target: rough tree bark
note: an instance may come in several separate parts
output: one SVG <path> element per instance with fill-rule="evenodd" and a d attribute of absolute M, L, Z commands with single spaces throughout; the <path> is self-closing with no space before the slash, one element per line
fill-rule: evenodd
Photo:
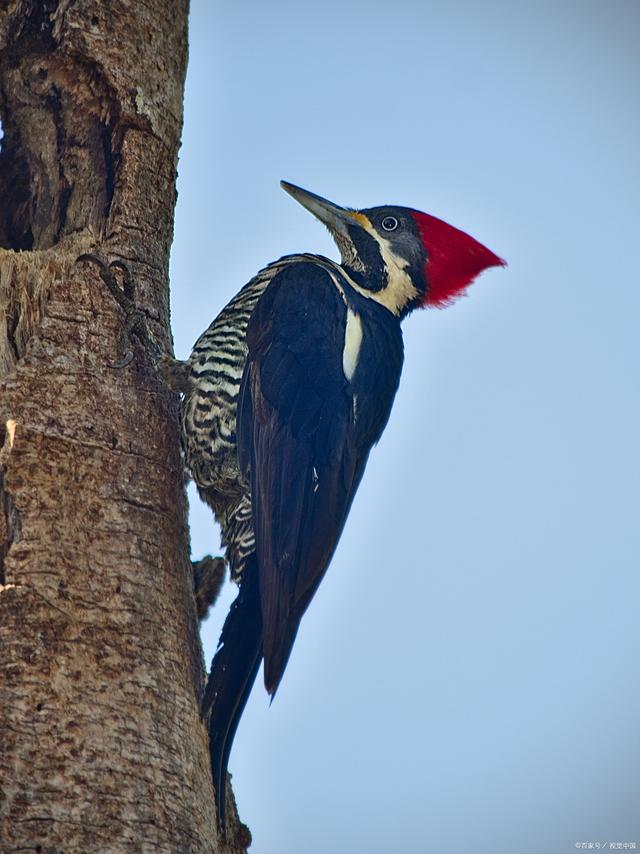
<path fill-rule="evenodd" d="M 0 112 L 4 133 L 0 162 L 0 587 L 0 845 L 2 852 L 244 851 L 246 841 L 236 820 L 229 841 L 217 839 L 206 733 L 198 712 L 204 676 L 193 593 L 184 489 L 176 421 L 176 403 L 140 349 L 127 370 L 112 370 L 122 313 L 90 265 L 74 264 L 83 251 L 126 260 L 136 277 L 142 300 L 160 319 L 152 324 L 155 338 L 170 349 L 167 279 L 186 60 L 188 0 L 5 0 L 0 6 Z"/>

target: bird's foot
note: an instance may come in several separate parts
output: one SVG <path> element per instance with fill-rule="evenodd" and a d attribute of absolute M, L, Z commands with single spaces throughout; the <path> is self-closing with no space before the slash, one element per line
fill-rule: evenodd
<path fill-rule="evenodd" d="M 149 330 L 148 319 L 158 320 L 158 313 L 152 309 L 138 307 L 136 303 L 135 283 L 129 267 L 122 261 L 117 259 L 109 263 L 94 253 L 84 253 L 77 258 L 76 262 L 88 262 L 96 265 L 101 279 L 125 314 L 125 322 L 120 329 L 118 337 L 119 352 L 124 353 L 121 359 L 109 366 L 115 369 L 124 368 L 133 361 L 132 336 L 136 336 L 150 356 L 155 366 L 163 353 Z M 121 275 L 121 284 L 116 274 L 117 270 Z"/>
<path fill-rule="evenodd" d="M 146 350 L 154 366 L 158 371 L 167 387 L 176 392 L 185 393 L 189 388 L 190 369 L 188 362 L 181 361 L 162 351 L 149 329 L 148 321 L 160 319 L 156 310 L 138 306 L 134 279 L 126 263 L 118 259 L 109 263 L 94 253 L 85 253 L 76 258 L 77 262 L 87 262 L 95 264 L 102 280 L 124 313 L 125 321 L 118 334 L 118 352 L 125 354 L 109 367 L 116 369 L 124 368 L 133 361 L 132 335 L 134 335 Z M 121 275 L 121 282 L 115 272 Z"/>
<path fill-rule="evenodd" d="M 225 578 L 225 563 L 223 558 L 207 555 L 201 560 L 192 562 L 194 586 L 198 619 L 201 623 L 206 617 L 210 608 L 218 598 Z"/>

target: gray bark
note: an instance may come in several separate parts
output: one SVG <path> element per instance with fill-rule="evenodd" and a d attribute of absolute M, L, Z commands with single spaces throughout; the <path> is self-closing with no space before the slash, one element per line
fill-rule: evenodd
<path fill-rule="evenodd" d="M 11 0 L 0 14 L 0 115 L 5 135 L 0 156 L 0 821 L 0 849 L 4 852 L 156 851 L 243 852 L 249 837 L 234 815 L 228 840 L 217 839 L 206 730 L 198 714 L 204 676 L 189 554 L 186 506 L 176 418 L 177 400 L 162 383 L 140 347 L 129 369 L 112 370 L 123 314 L 90 265 L 74 263 L 83 251 L 125 260 L 136 277 L 143 304 L 156 312 L 151 331 L 169 352 L 168 272 L 187 47 L 187 1 Z"/>

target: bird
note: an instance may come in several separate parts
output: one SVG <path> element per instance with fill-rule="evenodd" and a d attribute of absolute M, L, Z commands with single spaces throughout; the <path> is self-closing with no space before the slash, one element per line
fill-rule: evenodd
<path fill-rule="evenodd" d="M 263 268 L 236 294 L 197 341 L 184 367 L 185 385 L 180 411 L 181 438 L 186 465 L 202 499 L 210 506 L 220 526 L 226 562 L 239 591 L 225 620 L 204 694 L 203 715 L 208 722 L 211 763 L 219 826 L 225 829 L 227 764 L 237 728 L 262 661 L 265 688 L 273 700 L 288 662 L 301 621 L 331 561 L 371 451 L 386 426 L 399 383 L 404 357 L 401 323 L 415 308 L 449 306 L 483 270 L 507 263 L 468 234 L 427 213 L 396 205 L 356 209 L 344 207 L 283 180 L 282 188 L 327 227 L 341 255 L 340 263 L 321 255 L 304 253 L 285 256 Z"/>
<path fill-rule="evenodd" d="M 127 264 L 121 258 L 108 263 L 97 254 L 85 253 L 76 260 L 93 263 L 127 319 L 119 335 L 120 346 L 135 334 L 168 387 L 181 394 L 180 435 L 186 469 L 219 523 L 226 562 L 239 590 L 226 618 L 204 692 L 202 715 L 208 727 L 211 768 L 219 827 L 225 831 L 227 764 L 237 728 L 262 661 L 265 688 L 273 700 L 286 668 L 302 618 L 331 561 L 371 451 L 387 425 L 405 359 L 401 323 L 415 308 L 449 306 L 483 271 L 507 263 L 468 234 L 431 215 L 396 204 L 355 210 L 344 207 L 283 180 L 280 186 L 327 227 L 342 257 L 339 263 L 321 255 L 304 253 L 285 256 L 263 268 L 234 296 L 197 341 L 185 362 L 163 352 L 146 323 L 158 314 L 136 304 L 136 284 Z M 222 586 L 221 561 L 208 558 L 193 564 L 197 612 L 202 619 Z M 112 368 L 125 368 L 135 356 L 131 348 Z"/>

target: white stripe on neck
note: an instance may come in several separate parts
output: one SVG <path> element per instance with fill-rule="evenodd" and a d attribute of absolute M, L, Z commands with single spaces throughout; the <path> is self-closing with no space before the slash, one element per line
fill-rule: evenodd
<path fill-rule="evenodd" d="M 343 354 L 343 371 L 347 380 L 351 381 L 357 366 L 363 336 L 362 327 L 360 316 L 348 307 L 347 314 Z"/>

